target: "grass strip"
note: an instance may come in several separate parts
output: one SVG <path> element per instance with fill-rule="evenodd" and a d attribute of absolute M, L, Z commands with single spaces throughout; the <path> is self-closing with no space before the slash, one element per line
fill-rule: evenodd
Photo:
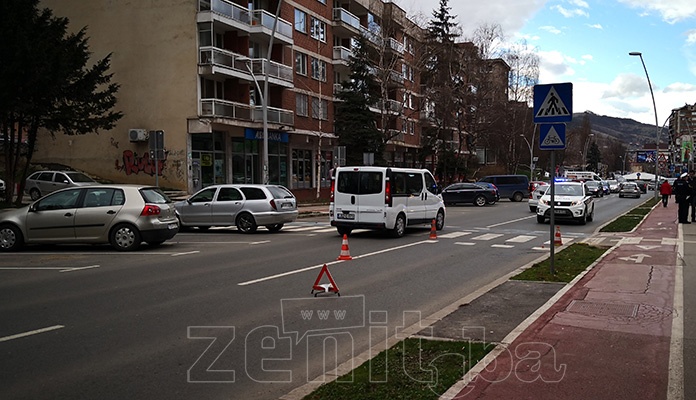
<path fill-rule="evenodd" d="M 656 204 L 662 200 L 652 197 L 642 204 L 636 207 L 627 213 L 601 228 L 599 232 L 628 232 L 632 230 L 642 221 L 643 217 L 651 211 L 655 204 Z"/>
<path fill-rule="evenodd" d="M 437 399 L 459 380 L 462 376 L 491 350 L 496 346 L 491 344 L 475 343 L 460 341 L 441 341 L 410 338 L 402 341 L 363 364 L 350 373 L 340 377 L 335 381 L 323 385 L 312 393 L 304 397 L 304 400 L 316 400 L 320 399 L 343 400 L 426 399 Z"/>
<path fill-rule="evenodd" d="M 529 268 L 510 279 L 514 280 L 520 280 L 550 282 L 569 282 L 577 276 L 609 249 L 608 247 L 601 247 L 593 246 L 583 243 L 576 243 L 569 246 L 556 254 L 554 258 L 554 268 L 555 274 L 551 274 L 550 269 L 550 260 L 548 259 L 533 265 Z"/>

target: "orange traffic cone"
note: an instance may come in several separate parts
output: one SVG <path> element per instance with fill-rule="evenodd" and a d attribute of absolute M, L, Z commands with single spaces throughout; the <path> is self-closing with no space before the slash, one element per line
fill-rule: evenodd
<path fill-rule="evenodd" d="M 433 219 L 431 225 L 431 230 L 430 232 L 429 239 L 434 240 L 438 239 L 437 238 L 436 227 L 436 221 L 437 220 Z"/>
<path fill-rule="evenodd" d="M 347 234 L 344 234 L 343 237 L 340 255 L 337 259 L 338 260 L 352 260 L 352 258 L 350 255 L 349 251 Z"/>
<path fill-rule="evenodd" d="M 557 225 L 556 229 L 554 241 L 554 245 L 559 246 L 563 245 L 562 241 L 560 229 L 559 225 L 558 227 Z"/>

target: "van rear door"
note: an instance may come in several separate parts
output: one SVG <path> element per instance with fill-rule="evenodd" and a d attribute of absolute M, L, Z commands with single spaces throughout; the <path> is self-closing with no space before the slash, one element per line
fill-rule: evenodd
<path fill-rule="evenodd" d="M 334 195 L 334 218 L 338 221 L 361 223 L 384 223 L 385 194 L 385 179 L 384 170 L 354 167 L 356 168 L 339 169 L 337 172 Z"/>

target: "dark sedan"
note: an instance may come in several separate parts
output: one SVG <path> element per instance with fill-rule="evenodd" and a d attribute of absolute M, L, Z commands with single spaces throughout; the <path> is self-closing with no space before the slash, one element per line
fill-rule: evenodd
<path fill-rule="evenodd" d="M 604 190 L 602 186 L 599 182 L 595 181 L 588 181 L 584 183 L 587 185 L 588 192 L 589 194 L 595 197 L 603 197 L 604 194 Z"/>
<path fill-rule="evenodd" d="M 499 200 L 499 195 L 497 190 L 493 188 L 486 188 L 478 184 L 470 183 L 455 183 L 445 188 L 442 193 L 442 198 L 445 204 L 470 203 L 480 207 L 484 206 L 487 204 L 493 204 Z"/>

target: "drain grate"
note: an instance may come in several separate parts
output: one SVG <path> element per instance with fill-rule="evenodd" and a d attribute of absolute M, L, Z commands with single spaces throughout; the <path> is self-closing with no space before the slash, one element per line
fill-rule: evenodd
<path fill-rule="evenodd" d="M 639 306 L 638 304 L 621 304 L 609 303 L 595 302 L 580 300 L 573 300 L 567 309 L 567 311 L 581 314 L 596 316 L 629 317 L 636 317 Z"/>

